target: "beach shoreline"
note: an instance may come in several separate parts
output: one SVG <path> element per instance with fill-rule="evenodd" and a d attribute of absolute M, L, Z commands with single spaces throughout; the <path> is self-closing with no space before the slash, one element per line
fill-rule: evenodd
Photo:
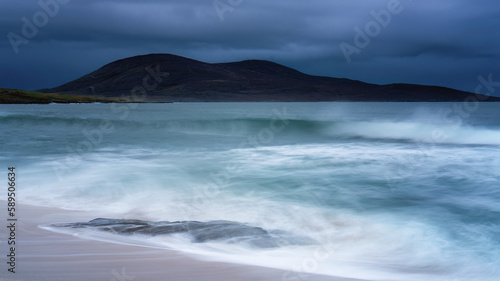
<path fill-rule="evenodd" d="M 300 276 L 283 270 L 238 264 L 198 260 L 182 253 L 173 250 L 152 248 L 139 246 L 110 243 L 94 240 L 83 239 L 74 235 L 69 235 L 53 232 L 38 226 L 59 222 L 82 221 L 91 219 L 88 212 L 69 211 L 54 208 L 38 207 L 27 205 L 18 205 L 17 217 L 16 258 L 16 273 L 8 272 L 8 265 L 3 262 L 0 280 L 13 281 L 74 281 L 101 280 L 105 281 L 140 280 L 156 281 L 165 280 L 207 280 L 269 280 L 348 281 L 356 280 L 309 274 Z M 5 241 L 2 249 L 8 250 Z"/>

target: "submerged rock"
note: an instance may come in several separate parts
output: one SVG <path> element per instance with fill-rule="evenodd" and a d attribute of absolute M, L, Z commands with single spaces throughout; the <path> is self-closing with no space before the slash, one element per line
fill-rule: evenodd
<path fill-rule="evenodd" d="M 315 242 L 310 238 L 298 236 L 282 231 L 268 231 L 262 228 L 253 226 L 243 223 L 221 220 L 205 222 L 193 221 L 180 221 L 172 222 L 166 221 L 154 222 L 138 220 L 97 218 L 88 222 L 84 222 L 57 224 L 52 225 L 53 227 L 76 228 L 87 228 L 110 232 L 120 235 L 136 235 L 157 236 L 161 235 L 184 234 L 188 235 L 193 243 L 219 242 L 250 245 L 251 246 L 261 248 L 271 248 L 290 245 L 299 245 L 312 244 Z"/>

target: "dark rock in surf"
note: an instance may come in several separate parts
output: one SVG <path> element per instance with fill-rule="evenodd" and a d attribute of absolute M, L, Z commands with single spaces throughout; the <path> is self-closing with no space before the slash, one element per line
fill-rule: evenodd
<path fill-rule="evenodd" d="M 182 221 L 170 222 L 166 221 L 154 222 L 138 220 L 114 219 L 99 218 L 86 222 L 56 224 L 52 225 L 53 227 L 76 228 L 86 228 L 95 229 L 121 235 L 140 235 L 153 236 L 179 234 L 184 234 L 188 235 L 193 243 L 218 242 L 240 244 L 261 248 L 271 248 L 289 245 L 301 245 L 315 243 L 312 239 L 291 234 L 281 231 L 268 231 L 262 228 L 248 225 L 243 223 L 222 220 L 205 222 L 193 221 Z"/>

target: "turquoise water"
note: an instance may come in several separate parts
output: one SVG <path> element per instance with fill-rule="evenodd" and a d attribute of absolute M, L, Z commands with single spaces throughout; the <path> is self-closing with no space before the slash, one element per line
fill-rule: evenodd
<path fill-rule="evenodd" d="M 176 233 L 123 235 L 120 231 L 104 232 L 89 228 L 48 229 L 87 236 L 91 238 L 174 249 L 202 258 L 267 266 L 288 270 L 282 280 L 307 280 L 311 274 L 336 275 L 374 280 L 498 280 L 500 274 L 500 199 L 500 103 L 465 104 L 457 103 L 176 103 L 172 104 L 0 105 L 1 161 L 3 167 L 16 165 L 22 185 L 19 192 L 21 203 L 100 213 L 100 217 L 138 219 L 153 222 L 197 221 L 203 224 L 217 221 L 272 236 L 274 247 L 258 247 L 230 231 L 224 230 L 224 238 L 198 242 L 188 232 Z"/>

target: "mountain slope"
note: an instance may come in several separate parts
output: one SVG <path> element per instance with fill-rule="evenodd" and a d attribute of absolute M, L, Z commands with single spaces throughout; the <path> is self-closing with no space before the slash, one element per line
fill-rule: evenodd
<path fill-rule="evenodd" d="M 272 62 L 259 60 L 250 60 L 239 62 L 210 64 L 170 54 L 151 54 L 123 59 L 110 63 L 91 73 L 73 81 L 55 88 L 39 90 L 43 92 L 53 92 L 76 95 L 87 95 L 97 97 L 119 97 L 139 101 L 163 102 L 168 101 L 462 101 L 472 93 L 439 87 L 404 84 L 378 85 L 351 80 L 308 75 L 287 67 Z M 142 87 L 147 88 L 146 92 L 137 91 Z M 492 97 L 488 100 L 500 100 Z"/>

